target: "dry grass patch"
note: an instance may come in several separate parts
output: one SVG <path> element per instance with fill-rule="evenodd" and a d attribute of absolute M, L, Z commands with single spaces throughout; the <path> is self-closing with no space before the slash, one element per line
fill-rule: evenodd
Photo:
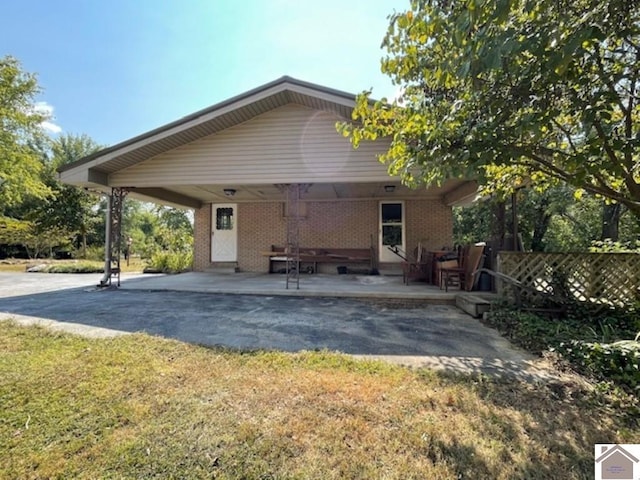
<path fill-rule="evenodd" d="M 0 272 L 25 272 L 29 267 L 40 265 L 46 265 L 46 268 L 40 273 L 99 273 L 103 272 L 104 266 L 104 261 L 84 260 L 77 260 L 73 259 L 69 260 L 39 259 L 6 259 L 0 261 Z M 121 260 L 121 269 L 123 273 L 141 273 L 144 269 L 146 265 L 145 261 L 136 256 L 131 258 L 128 266 L 125 260 Z"/>
<path fill-rule="evenodd" d="M 361 361 L 328 352 L 278 353 L 213 350 L 143 335 L 124 336 L 108 340 L 93 340 L 0 322 L 0 401 L 3 413 L 0 422 L 0 478 L 103 478 L 340 479 L 347 478 L 448 479 L 453 478 L 530 479 L 557 478 L 560 470 L 565 478 L 592 478 L 594 442 L 640 443 L 638 424 L 595 402 L 593 395 L 577 384 L 536 385 L 478 377 L 444 375 L 425 370 L 414 371 L 378 362 Z"/>

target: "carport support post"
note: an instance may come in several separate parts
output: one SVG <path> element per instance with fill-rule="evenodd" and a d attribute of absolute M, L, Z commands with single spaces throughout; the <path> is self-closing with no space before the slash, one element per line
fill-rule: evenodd
<path fill-rule="evenodd" d="M 104 275 L 100 282 L 99 286 L 110 286 L 113 276 L 117 276 L 117 285 L 120 286 L 120 265 L 121 243 L 122 237 L 121 232 L 123 203 L 128 192 L 126 189 L 114 187 L 110 195 L 107 196 L 107 206 L 105 232 L 105 270 Z"/>
<path fill-rule="evenodd" d="M 105 255 L 104 274 L 99 284 L 100 287 L 104 287 L 110 285 L 111 273 L 111 232 L 110 234 L 111 226 L 111 210 L 112 198 L 111 194 L 106 196 L 107 202 L 107 206 L 105 214 L 106 217 L 105 222 Z"/>

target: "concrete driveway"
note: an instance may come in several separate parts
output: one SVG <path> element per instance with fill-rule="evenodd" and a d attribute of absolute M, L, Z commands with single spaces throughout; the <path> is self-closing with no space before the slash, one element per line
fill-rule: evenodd
<path fill-rule="evenodd" d="M 96 290 L 100 275 L 72 275 L 0 273 L 0 320 L 12 318 L 24 323 L 38 323 L 86 335 L 107 336 L 124 332 L 143 332 L 209 346 L 224 346 L 243 349 L 275 349 L 289 351 L 328 349 L 358 356 L 379 358 L 403 364 L 468 371 L 532 375 L 539 375 L 532 357 L 516 349 L 496 332 L 451 306 L 443 305 L 426 305 L 419 308 L 392 308 L 383 301 L 333 298 L 244 295 L 126 289 Z M 124 282 L 134 282 L 135 278 L 126 278 Z"/>

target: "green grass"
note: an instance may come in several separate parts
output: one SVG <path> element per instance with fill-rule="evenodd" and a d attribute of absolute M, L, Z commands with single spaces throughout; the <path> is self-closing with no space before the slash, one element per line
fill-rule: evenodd
<path fill-rule="evenodd" d="M 230 479 L 449 479 L 456 478 L 517 479 L 569 478 L 593 478 L 593 443 L 640 443 L 638 424 L 603 404 L 578 381 L 540 385 L 476 377 L 440 374 L 427 370 L 411 370 L 378 362 L 362 361 L 324 351 L 295 353 L 245 352 L 205 348 L 139 334 L 104 340 L 93 340 L 0 322 L 0 478 L 207 478 Z"/>

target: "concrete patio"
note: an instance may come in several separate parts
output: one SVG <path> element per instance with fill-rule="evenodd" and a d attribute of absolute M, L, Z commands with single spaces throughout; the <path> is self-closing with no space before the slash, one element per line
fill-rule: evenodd
<path fill-rule="evenodd" d="M 453 288 L 446 292 L 435 286 L 420 282 L 411 282 L 408 286 L 403 283 L 402 276 L 390 275 L 337 275 L 323 274 L 301 275 L 298 290 L 294 282 L 286 290 L 286 276 L 282 274 L 240 273 L 212 273 L 190 272 L 177 275 L 155 275 L 130 278 L 124 275 L 121 288 L 128 290 L 151 290 L 184 291 L 206 293 L 244 294 L 253 295 L 352 298 L 403 299 L 438 304 L 454 304 L 456 295 L 460 293 L 459 289 Z"/>

